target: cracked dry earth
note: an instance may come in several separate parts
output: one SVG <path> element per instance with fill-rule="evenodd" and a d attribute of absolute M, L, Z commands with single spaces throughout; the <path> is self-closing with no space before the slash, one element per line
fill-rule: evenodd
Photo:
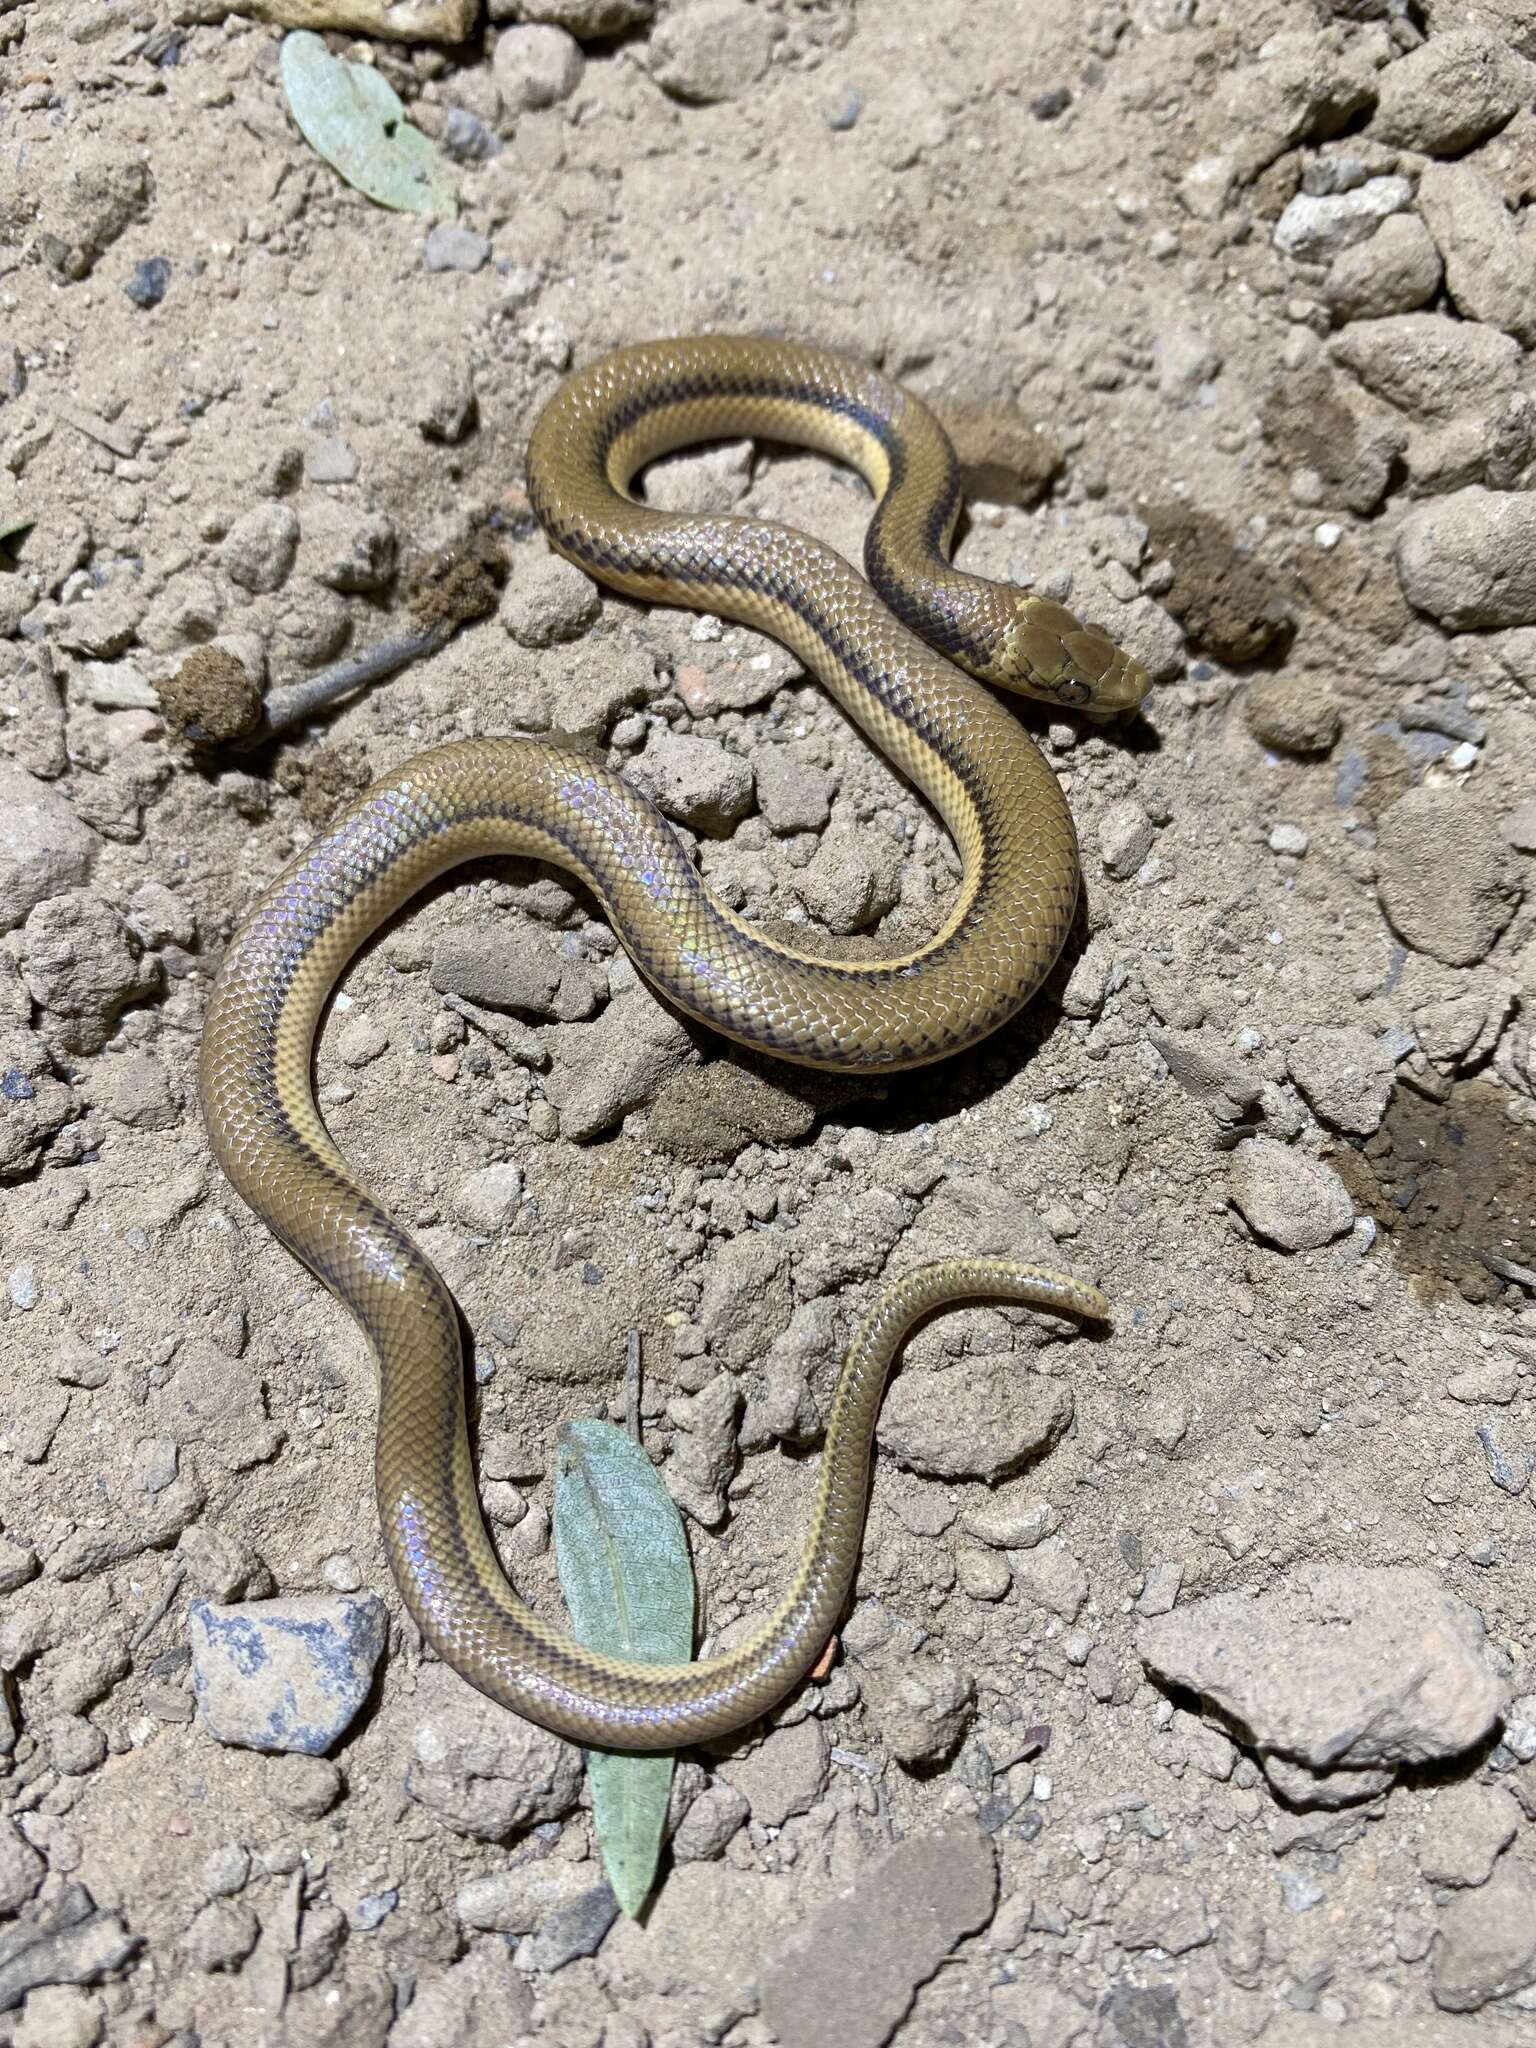
<path fill-rule="evenodd" d="M 515 2048 L 950 2048 L 1318 2048 L 1536 2041 L 1536 1401 L 1536 734 L 1536 19 L 1527 0 L 1109 0 L 1086 11 L 893 0 L 514 0 L 460 45 L 332 38 L 388 77 L 451 166 L 461 212 L 436 225 L 370 208 L 307 149 L 284 113 L 275 29 L 200 0 L 0 0 L 0 527 L 28 521 L 0 575 L 0 1346 L 0 2040 L 17 2048 Z M 627 1331 L 645 1334 L 645 1440 L 687 1518 L 710 1639 L 762 1613 L 794 1560 L 842 1338 L 885 1274 L 946 1249 L 1038 1255 L 1104 1281 L 1116 1313 L 1102 1337 L 985 1306 L 943 1315 L 912 1340 L 887 1403 L 860 1586 L 832 1667 L 762 1728 L 681 1761 L 661 1888 L 641 1924 L 614 1918 L 574 1751 L 489 1706 L 419 1650 L 387 1579 L 371 1497 L 372 1374 L 354 1328 L 219 1182 L 193 1097 L 199 1023 L 224 942 L 258 888 L 348 794 L 431 741 L 561 728 L 625 768 L 694 839 L 705 874 L 746 915 L 841 951 L 907 947 L 943 917 L 957 867 L 926 810 L 779 649 L 727 624 L 601 598 L 544 550 L 519 485 L 525 436 L 563 371 L 619 341 L 704 329 L 793 332 L 883 363 L 951 422 L 973 483 L 959 559 L 1099 618 L 1155 675 L 1146 717 L 1118 733 L 1026 716 L 1071 795 L 1088 882 L 1082 927 L 1045 1000 L 977 1055 L 870 1090 L 754 1064 L 659 1008 L 583 897 L 534 867 L 491 863 L 435 890 L 349 973 L 317 1060 L 335 1136 L 443 1267 L 472 1331 L 480 1472 L 490 1526 L 520 1587 L 557 1612 L 549 1529 L 552 1447 L 564 1420 L 619 1412 Z M 194 748 L 177 725 L 218 679 L 280 688 L 408 626 L 415 569 L 490 535 L 508 571 L 498 607 L 426 663 L 257 752 Z M 869 504 L 855 480 L 793 452 L 727 447 L 657 467 L 652 496 L 803 523 L 856 557 Z"/>

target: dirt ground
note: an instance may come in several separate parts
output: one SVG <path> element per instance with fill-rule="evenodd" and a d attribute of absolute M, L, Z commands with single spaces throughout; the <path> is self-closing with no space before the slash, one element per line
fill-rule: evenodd
<path fill-rule="evenodd" d="M 1536 2042 L 1536 1489 L 1536 890 L 1536 17 L 1525 0 L 1110 0 L 1089 9 L 861 0 L 518 0 L 460 45 L 330 37 L 392 82 L 459 190 L 455 221 L 382 211 L 342 184 L 286 114 L 276 29 L 200 0 L 0 0 L 0 531 L 15 527 L 0 574 L 0 1351 L 0 2042 L 20 2048 L 436 2048 L 855 2048 L 1218 2048 Z M 626 1333 L 644 1333 L 646 1442 L 685 1513 L 710 1641 L 761 1615 L 796 1558 L 841 1343 L 888 1273 L 950 1248 L 1046 1257 L 1104 1285 L 1115 1313 L 1102 1335 L 995 1307 L 949 1312 L 914 1337 L 888 1399 L 859 1589 L 832 1668 L 762 1727 L 679 1765 L 672 1842 L 648 1916 L 614 1919 L 575 1752 L 486 1704 L 420 1648 L 389 1579 L 372 1499 L 373 1374 L 346 1315 L 245 1212 L 213 1167 L 194 1092 L 200 1020 L 224 944 L 255 894 L 344 798 L 430 742 L 500 732 L 573 731 L 662 802 L 733 907 L 834 947 L 905 949 L 941 920 L 959 869 L 935 821 L 787 655 L 733 625 L 596 597 L 544 549 L 520 482 L 529 428 L 565 370 L 621 342 L 703 330 L 789 334 L 845 348 L 912 386 L 952 425 L 974 487 L 957 557 L 1099 619 L 1154 675 L 1143 717 L 1105 732 L 1024 709 L 1078 820 L 1087 908 L 1047 997 L 980 1052 L 879 1087 L 805 1082 L 678 1024 L 639 985 L 591 902 L 549 871 L 491 862 L 437 888 L 350 971 L 317 1061 L 335 1137 L 445 1271 L 472 1332 L 482 1479 L 493 1532 L 522 1591 L 560 1612 L 549 1534 L 553 1445 L 565 1420 L 621 1413 Z M 222 678 L 277 690 L 410 626 L 424 576 L 489 534 L 507 573 L 499 604 L 434 657 L 253 751 L 195 745 L 177 726 Z M 860 481 L 794 451 L 736 448 L 668 463 L 655 494 L 804 524 L 857 560 L 870 501 Z M 292 1722 L 312 1620 L 346 1637 L 350 1690 L 323 1733 L 274 1753 L 253 1721 Z M 214 1670 L 210 1631 L 229 1602 L 288 1632 L 270 1664 Z"/>

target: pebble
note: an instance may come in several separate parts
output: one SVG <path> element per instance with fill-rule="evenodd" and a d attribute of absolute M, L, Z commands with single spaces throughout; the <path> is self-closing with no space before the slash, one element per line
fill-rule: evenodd
<path fill-rule="evenodd" d="M 1317 198 L 1302 192 L 1288 202 L 1275 225 L 1272 238 L 1276 248 L 1293 260 L 1311 263 L 1328 263 L 1344 250 L 1369 239 L 1384 220 L 1411 207 L 1414 191 L 1407 179 L 1395 176 L 1372 178 L 1354 190 Z"/>
<path fill-rule="evenodd" d="M 1510 1449 L 1504 1445 L 1502 1424 L 1490 1419 L 1478 1425 L 1476 1433 L 1483 1450 L 1490 1478 L 1500 1490 L 1512 1496 L 1520 1495 L 1529 1483 L 1536 1464 L 1536 1455 L 1525 1449 Z"/>
<path fill-rule="evenodd" d="M 881 1412 L 877 1435 L 881 1450 L 904 1468 L 933 1478 L 999 1480 L 1054 1445 L 1071 1420 L 1073 1397 L 1066 1382 L 1020 1371 L 1011 1360 L 966 1359 L 941 1371 L 911 1361 L 892 1384 Z"/>
<path fill-rule="evenodd" d="M 441 146 L 450 158 L 462 164 L 473 164 L 483 162 L 500 153 L 502 140 L 475 114 L 463 106 L 449 106 L 444 119 Z"/>
<path fill-rule="evenodd" d="M 494 1010 L 515 1012 L 540 1019 L 555 1019 L 563 971 L 561 957 L 548 936 L 539 930 L 481 930 L 468 927 L 444 933 L 434 944 L 429 971 L 433 989 Z"/>
<path fill-rule="evenodd" d="M 694 1050 L 687 1028 L 642 987 L 634 986 L 621 993 L 593 1023 L 566 1027 L 560 1037 L 561 1058 L 545 1084 L 546 1103 L 558 1112 L 558 1133 L 575 1142 L 586 1142 L 611 1130 L 632 1112 L 649 1106 Z M 534 1104 L 530 1112 L 530 1128 L 535 1128 Z"/>
<path fill-rule="evenodd" d="M 310 482 L 327 486 L 337 486 L 353 482 L 359 474 L 359 458 L 349 443 L 340 436 L 326 436 L 312 443 L 305 453 L 305 474 Z"/>
<path fill-rule="evenodd" d="M 1513 916 L 1523 890 L 1494 812 L 1472 796 L 1457 790 L 1422 787 L 1405 793 L 1381 818 L 1377 851 L 1377 891 L 1392 929 L 1410 946 L 1451 966 L 1469 967 L 1484 959 Z"/>
<path fill-rule="evenodd" d="M 595 1954 L 619 1915 L 619 1904 L 610 1884 L 605 1880 L 587 1887 L 578 1897 L 549 1916 L 534 1934 L 519 1944 L 515 1959 L 520 1971 L 550 1974 L 579 1959 Z"/>
<path fill-rule="evenodd" d="M 159 985 L 159 965 L 144 954 L 141 942 L 123 917 L 97 894 L 81 889 L 50 897 L 30 910 L 23 934 L 22 975 L 31 998 L 50 1015 L 50 1035 L 74 1052 L 91 1053 L 102 1049 L 120 1013 L 131 1003 L 151 993 Z"/>
<path fill-rule="evenodd" d="M 895 1670 L 874 1669 L 866 1674 L 862 1687 L 884 1749 L 907 1768 L 932 1767 L 954 1753 L 975 1716 L 975 1684 L 968 1674 L 944 1662 L 903 1657 Z"/>
<path fill-rule="evenodd" d="M 878 922 L 899 900 L 903 858 L 895 842 L 882 832 L 834 823 L 824 834 L 809 864 L 789 876 L 790 885 L 807 911 L 831 932 L 845 934 L 861 931 Z"/>
<path fill-rule="evenodd" d="M 245 1748 L 321 1755 L 345 1733 L 366 1698 L 387 1635 L 387 1611 L 377 1595 L 310 1594 L 223 1606 L 197 1600 L 189 1611 L 194 1689 L 205 1725 L 218 1741 Z"/>
<path fill-rule="evenodd" d="M 578 567 L 559 556 L 530 549 L 520 550 L 500 601 L 499 616 L 505 629 L 521 646 L 540 648 L 580 637 L 596 621 L 602 604 L 598 588 Z"/>
<path fill-rule="evenodd" d="M 1380 140 L 1432 156 L 1457 157 L 1502 127 L 1536 92 L 1536 66 L 1519 56 L 1504 38 L 1482 27 L 1448 29 L 1434 35 L 1381 73 L 1371 133 Z"/>
<path fill-rule="evenodd" d="M 751 1810 L 746 1795 L 732 1784 L 722 1780 L 708 1785 L 689 1805 L 671 1840 L 671 1852 L 676 1862 L 711 1860 L 720 1856 L 747 1820 Z"/>
<path fill-rule="evenodd" d="M 861 1869 L 852 1885 L 811 1913 L 784 1948 L 767 1960 L 759 1972 L 762 2018 L 774 2036 L 785 2042 L 835 2041 L 839 2048 L 883 2048 L 907 2012 L 917 1987 L 931 1978 L 959 1942 L 987 1925 L 998 1900 L 995 1853 L 988 1837 L 957 1827 L 907 1836 L 878 1861 Z"/>
<path fill-rule="evenodd" d="M 221 563 L 229 579 L 252 593 L 268 594 L 282 587 L 292 567 L 300 538 L 299 520 L 290 505 L 271 501 L 251 506 L 231 527 L 221 547 Z"/>
<path fill-rule="evenodd" d="M 39 1890 L 47 1870 L 45 1860 L 25 1839 L 12 1819 L 0 1819 L 0 1914 L 7 1915 L 18 1912 Z"/>
<path fill-rule="evenodd" d="M 1422 1832 L 1418 1854 L 1419 1866 L 1427 1883 L 1458 1887 L 1480 1886 L 1488 1880 L 1500 1855 L 1513 1841 L 1522 1823 L 1522 1808 L 1513 1794 L 1502 1787 L 1473 1782 L 1442 1787 L 1433 1794 Z"/>
<path fill-rule="evenodd" d="M 352 1016 L 336 1034 L 335 1049 L 343 1064 L 355 1069 L 363 1067 L 382 1055 L 390 1043 L 387 1032 L 373 1020 L 364 1016 Z"/>
<path fill-rule="evenodd" d="M 488 1842 L 502 1842 L 512 1831 L 563 1818 L 575 1805 L 583 1776 L 580 1751 L 532 1723 L 510 1714 L 466 1685 L 455 1672 L 426 1666 L 419 1675 L 406 1788 L 409 1797 L 456 1833 Z"/>
<path fill-rule="evenodd" d="M 1382 1037 L 1355 1027 L 1324 1027 L 1303 1032 L 1288 1054 L 1289 1073 L 1318 1117 L 1334 1127 L 1365 1137 L 1379 1128 L 1393 1087 L 1397 1062 L 1393 1046 Z"/>
<path fill-rule="evenodd" d="M 1246 1139 L 1233 1149 L 1229 1177 L 1230 1197 L 1257 1236 L 1289 1252 L 1316 1250 L 1351 1229 L 1354 1218 L 1353 1204 L 1345 1186 L 1333 1169 L 1276 1139 L 1261 1137 Z"/>
<path fill-rule="evenodd" d="M 1250 729 L 1260 743 L 1286 753 L 1305 756 L 1327 753 L 1338 739 L 1342 721 L 1338 701 L 1325 683 L 1303 676 L 1275 676 L 1254 681 L 1243 695 L 1243 710 Z"/>
<path fill-rule="evenodd" d="M 1134 1950 L 1160 1949 L 1171 1955 L 1185 1953 L 1210 1941 L 1214 1932 L 1203 1894 L 1190 1883 L 1186 1873 L 1150 1871 L 1134 1877 L 1115 1910 L 1112 1925 L 1115 1938 L 1123 1948 Z"/>
<path fill-rule="evenodd" d="M 591 1866 L 549 1857 L 517 1863 L 462 1885 L 455 1900 L 455 1914 L 462 1927 L 514 1936 L 533 1932 L 552 1916 L 580 1897 L 591 1885 Z"/>
<path fill-rule="evenodd" d="M 1397 536 L 1396 557 L 1399 580 L 1409 602 L 1453 632 L 1496 627 L 1515 627 L 1536 624 L 1536 493 L 1492 491 L 1475 484 L 1414 507 L 1405 518 Z"/>
<path fill-rule="evenodd" d="M 767 823 L 775 833 L 820 832 L 829 822 L 835 780 L 829 772 L 798 758 L 793 746 L 769 744 L 757 746 L 751 757 L 758 804 Z"/>
<path fill-rule="evenodd" d="M 550 107 L 569 97 L 581 80 L 585 62 L 578 41 L 565 30 L 542 22 L 505 28 L 497 39 L 492 60 L 493 78 L 503 111 L 513 117 L 522 112 Z"/>
<path fill-rule="evenodd" d="M 1273 827 L 1269 833 L 1267 843 L 1271 851 L 1277 854 L 1298 858 L 1305 856 L 1310 846 L 1309 836 L 1303 828 L 1289 823 L 1280 823 Z"/>
<path fill-rule="evenodd" d="M 665 92 L 685 102 L 707 104 L 738 99 L 747 93 L 768 68 L 772 43 L 772 27 L 764 11 L 741 0 L 684 0 L 684 4 L 669 10 L 650 38 L 651 71 Z"/>
<path fill-rule="evenodd" d="M 84 883 L 89 877 L 101 844 L 95 832 L 79 821 L 71 805 L 56 790 L 6 760 L 0 758 L 0 932 L 21 924 L 36 906 Z"/>
<path fill-rule="evenodd" d="M 1203 1696 L 1256 1745 L 1320 1771 L 1420 1764 L 1463 1754 L 1490 1734 L 1507 1703 L 1511 1687 L 1476 1610 L 1442 1586 L 1430 1571 L 1398 1567 L 1354 1568 L 1320 1564 L 1301 1567 L 1276 1589 L 1254 1597 L 1245 1590 L 1188 1603 L 1173 1614 L 1140 1623 L 1136 1640 L 1141 1659 L 1159 1680 Z"/>
<path fill-rule="evenodd" d="M 1440 1915 L 1431 1962 L 1431 1986 L 1435 2003 L 1448 2012 L 1475 2011 L 1495 1999 L 1507 1998 L 1536 1982 L 1536 1879 L 1524 1868 L 1510 1868 L 1496 1873 L 1484 1886 L 1461 1892 Z"/>
<path fill-rule="evenodd" d="M 303 1819 L 317 1820 L 333 1808 L 341 1796 L 344 1784 L 338 1767 L 327 1758 L 294 1752 L 277 1756 L 265 1769 L 262 1781 L 266 1793 L 279 1808 Z"/>
<path fill-rule="evenodd" d="M 1497 188 L 1472 165 L 1431 163 L 1422 174 L 1419 191 L 1419 209 L 1443 260 L 1446 290 L 1464 319 L 1482 322 L 1511 334 L 1527 346 L 1536 338 L 1536 267 Z"/>
<path fill-rule="evenodd" d="M 981 1504 L 963 1511 L 960 1520 L 961 1528 L 987 1545 L 1006 1550 L 1031 1548 L 1051 1533 L 1059 1519 L 1050 1504 L 1038 1497 L 1027 1484 L 1019 1482 L 998 1489 Z"/>
<path fill-rule="evenodd" d="M 260 1921 L 249 1906 L 226 1900 L 214 1900 L 205 1905 L 194 1917 L 184 1932 L 180 1946 L 182 1955 L 189 1968 L 209 1974 L 233 1970 L 252 1952 L 260 1935 Z"/>
<path fill-rule="evenodd" d="M 460 1185 L 453 1199 L 453 1211 L 458 1220 L 477 1235 L 496 1237 L 505 1230 L 522 1206 L 523 1176 L 520 1166 L 508 1163 L 491 1165 L 474 1174 Z"/>
<path fill-rule="evenodd" d="M 725 1761 L 720 1765 L 720 1778 L 746 1800 L 752 1819 L 764 1826 L 781 1827 L 793 1816 L 809 1811 L 824 1791 L 829 1768 L 826 1737 L 819 1721 L 811 1715 L 789 1726 L 774 1729 L 747 1755 Z"/>
<path fill-rule="evenodd" d="M 172 266 L 168 259 L 161 257 L 152 257 L 139 261 L 122 286 L 123 293 L 133 304 L 143 310 L 153 309 L 163 301 L 168 291 L 172 274 Z"/>
<path fill-rule="evenodd" d="M 478 272 L 490 258 L 491 244 L 485 236 L 458 224 L 439 223 L 428 230 L 423 249 L 423 263 L 429 273 L 452 271 L 471 273 Z"/>
<path fill-rule="evenodd" d="M 627 777 L 668 817 L 708 836 L 726 836 L 754 805 L 755 781 L 750 764 L 715 741 L 677 734 L 660 727 L 653 729 L 645 750 L 629 763 Z"/>
<path fill-rule="evenodd" d="M 1336 360 L 1353 373 L 1369 391 L 1416 420 L 1446 420 L 1486 411 L 1491 401 L 1514 390 L 1521 354 L 1519 342 L 1494 328 L 1429 313 L 1406 313 L 1390 317 L 1355 321 L 1335 336 L 1331 349 Z"/>
<path fill-rule="evenodd" d="M 1101 861 L 1106 873 L 1118 880 L 1130 879 L 1140 869 L 1151 849 L 1154 837 L 1153 821 L 1140 803 L 1134 799 L 1126 798 L 1113 803 L 1100 818 L 1098 835 Z"/>
<path fill-rule="evenodd" d="M 1346 322 L 1380 318 L 1414 311 L 1435 296 L 1443 276 L 1441 257 L 1433 238 L 1417 214 L 1401 213 L 1386 218 L 1368 240 L 1345 249 L 1334 258 L 1322 287 L 1323 296 L 1337 319 Z"/>

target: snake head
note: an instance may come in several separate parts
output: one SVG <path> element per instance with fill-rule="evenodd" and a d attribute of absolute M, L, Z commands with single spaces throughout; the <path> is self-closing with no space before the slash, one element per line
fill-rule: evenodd
<path fill-rule="evenodd" d="M 1123 652 L 1098 626 L 1085 625 L 1061 605 L 1035 596 L 1019 595 L 1015 620 L 1004 630 L 996 679 L 1005 686 L 1044 701 L 1080 711 L 1099 722 L 1136 711 L 1151 686 L 1147 669 Z"/>

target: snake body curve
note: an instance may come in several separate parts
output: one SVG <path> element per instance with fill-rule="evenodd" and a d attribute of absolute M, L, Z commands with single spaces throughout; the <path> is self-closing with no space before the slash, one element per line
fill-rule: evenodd
<path fill-rule="evenodd" d="M 429 1260 L 359 1182 L 326 1132 L 309 1083 L 314 1038 L 329 992 L 364 939 L 433 877 L 471 857 L 512 853 L 548 858 L 587 882 L 641 971 L 676 1006 L 729 1037 L 794 1061 L 839 1071 L 917 1067 L 976 1042 L 1018 1012 L 1055 961 L 1075 911 L 1079 873 L 1071 818 L 1054 775 L 1015 720 L 971 676 L 1105 716 L 1135 707 L 1148 685 L 1145 672 L 1059 606 L 954 571 L 944 557 L 961 503 L 955 458 L 933 415 L 902 389 L 834 354 L 800 345 L 712 337 L 624 349 L 567 380 L 538 419 L 528 454 L 529 498 L 554 547 L 621 592 L 722 612 L 781 638 L 931 800 L 954 836 L 964 867 L 957 904 L 933 939 L 900 958 L 850 962 L 821 959 L 761 937 L 710 893 L 669 824 L 623 781 L 584 755 L 531 739 L 483 740 L 436 747 L 374 785 L 287 866 L 232 938 L 210 1004 L 202 1043 L 201 1094 L 212 1145 L 231 1186 L 352 1313 L 374 1350 L 380 1380 L 376 1481 L 387 1552 L 406 1606 L 438 1653 L 481 1691 L 561 1734 L 597 1746 L 665 1750 L 728 1732 L 765 1712 L 817 1659 L 852 1585 L 865 1513 L 872 1439 L 886 1375 L 905 1329 L 942 1302 L 985 1296 L 1093 1318 L 1108 1312 L 1097 1289 L 1019 1261 L 967 1258 L 919 1267 L 889 1287 L 849 1348 L 833 1402 L 804 1551 L 785 1597 L 744 1643 L 682 1667 L 625 1662 L 590 1651 L 532 1613 L 505 1579 L 481 1520 L 467 1429 L 457 1307 Z M 686 443 L 744 433 L 805 444 L 853 463 L 877 493 L 863 580 L 831 550 L 789 528 L 733 517 L 676 516 L 634 502 L 627 487 L 647 460 Z"/>

